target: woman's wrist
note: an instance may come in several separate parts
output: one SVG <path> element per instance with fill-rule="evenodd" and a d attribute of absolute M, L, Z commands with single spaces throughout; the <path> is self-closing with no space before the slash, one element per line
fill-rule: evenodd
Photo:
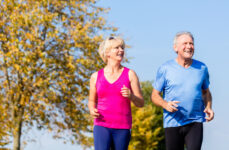
<path fill-rule="evenodd" d="M 129 98 L 132 102 L 135 98 L 134 94 L 131 93 L 129 97 Z"/>

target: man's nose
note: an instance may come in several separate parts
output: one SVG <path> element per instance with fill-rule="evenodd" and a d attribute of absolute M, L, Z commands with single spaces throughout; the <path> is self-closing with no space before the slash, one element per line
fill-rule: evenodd
<path fill-rule="evenodd" d="M 187 46 L 189 48 L 193 46 L 191 43 L 188 43 Z"/>

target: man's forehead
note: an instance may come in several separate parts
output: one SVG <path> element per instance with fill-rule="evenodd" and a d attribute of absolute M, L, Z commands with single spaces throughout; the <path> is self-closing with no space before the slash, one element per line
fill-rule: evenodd
<path fill-rule="evenodd" d="M 177 41 L 181 41 L 188 40 L 194 41 L 193 40 L 191 36 L 186 34 L 184 34 L 180 36 L 177 38 Z"/>

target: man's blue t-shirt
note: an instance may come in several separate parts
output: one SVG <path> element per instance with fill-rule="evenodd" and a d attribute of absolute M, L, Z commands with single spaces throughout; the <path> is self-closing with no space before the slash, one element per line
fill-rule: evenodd
<path fill-rule="evenodd" d="M 191 66 L 187 68 L 183 67 L 176 62 L 176 60 L 170 60 L 165 63 L 159 68 L 157 73 L 156 80 L 154 83 L 154 88 L 159 91 L 163 93 L 163 99 L 167 101 L 179 101 L 178 106 L 178 111 L 174 112 L 169 112 L 164 109 L 163 117 L 164 121 L 164 128 L 171 127 L 176 127 L 185 125 L 194 122 L 204 122 L 205 120 L 204 106 L 204 102 L 202 98 L 202 90 L 209 88 L 209 76 L 207 66 L 203 63 L 199 61 L 193 59 Z"/>

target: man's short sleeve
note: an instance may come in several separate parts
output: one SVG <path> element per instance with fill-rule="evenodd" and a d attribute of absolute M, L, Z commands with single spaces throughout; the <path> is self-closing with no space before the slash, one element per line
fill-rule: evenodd
<path fill-rule="evenodd" d="M 156 79 L 153 85 L 154 89 L 158 90 L 158 91 L 162 92 L 163 88 L 164 90 L 165 82 L 165 69 L 162 65 L 158 70 L 156 75 Z"/>
<path fill-rule="evenodd" d="M 204 74 L 205 77 L 203 82 L 202 89 L 204 90 L 208 88 L 210 83 L 209 78 L 209 73 L 207 67 L 205 69 L 205 76 Z"/>

